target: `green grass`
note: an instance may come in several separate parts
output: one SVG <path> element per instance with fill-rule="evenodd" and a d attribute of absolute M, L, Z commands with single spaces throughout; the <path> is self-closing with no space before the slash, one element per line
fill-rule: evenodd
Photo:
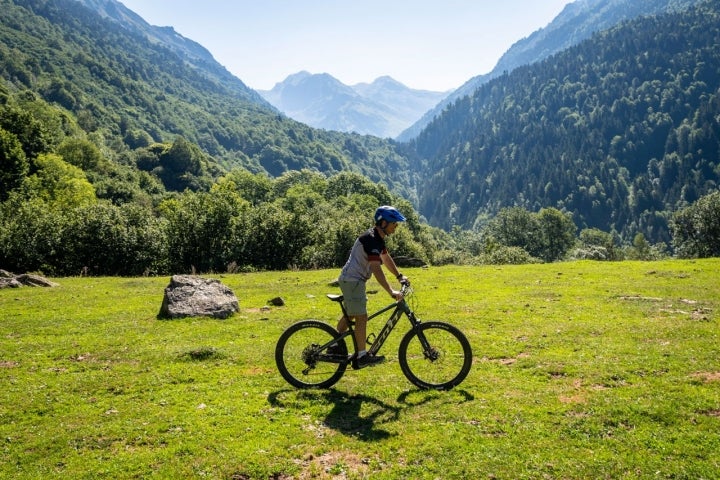
<path fill-rule="evenodd" d="M 275 369 L 273 346 L 283 329 L 299 319 L 316 318 L 335 322 L 338 307 L 323 297 L 338 271 L 282 272 L 212 276 L 232 288 L 240 300 L 241 312 L 226 320 L 197 318 L 167 321 L 155 319 L 169 278 L 61 278 L 59 288 L 0 290 L 0 478 L 215 478 L 240 479 L 339 478 L 492 478 L 496 479 L 595 478 L 720 478 L 720 259 L 693 261 L 599 263 L 581 262 L 526 266 L 450 267 L 405 270 L 417 291 L 411 303 L 420 318 L 446 320 L 464 331 L 474 347 L 474 366 L 465 382 L 450 392 L 418 391 L 402 376 L 395 353 L 406 324 L 401 323 L 383 349 L 390 361 L 376 368 L 348 372 L 333 390 L 298 391 L 286 384 Z M 381 294 L 370 296 L 370 307 L 382 307 L 389 299 Z M 266 308 L 268 299 L 283 296 L 286 306 Z"/>

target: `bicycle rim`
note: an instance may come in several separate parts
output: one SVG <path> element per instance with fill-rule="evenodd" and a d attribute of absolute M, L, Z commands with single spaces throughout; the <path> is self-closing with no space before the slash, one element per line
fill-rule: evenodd
<path fill-rule="evenodd" d="M 399 349 L 399 363 L 404 374 L 410 382 L 422 389 L 448 390 L 461 383 L 469 373 L 472 362 L 472 352 L 469 342 L 462 332 L 455 327 L 443 322 L 427 322 L 410 331 L 403 337 Z"/>
<path fill-rule="evenodd" d="M 327 352 L 320 352 L 318 348 L 340 335 L 330 326 L 322 322 L 313 320 L 305 320 L 297 323 L 288 328 L 278 340 L 275 351 L 275 358 L 278 369 L 284 379 L 292 385 L 298 388 L 327 388 L 335 384 L 343 375 L 347 366 L 347 361 L 327 361 Z M 347 357 L 347 348 L 344 340 L 339 341 L 340 350 L 338 358 Z"/>

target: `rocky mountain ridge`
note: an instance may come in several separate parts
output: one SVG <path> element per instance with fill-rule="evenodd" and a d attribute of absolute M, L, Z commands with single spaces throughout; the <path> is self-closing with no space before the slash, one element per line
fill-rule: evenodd
<path fill-rule="evenodd" d="M 437 92 L 412 89 L 388 76 L 379 77 L 371 83 L 361 83 L 350 86 L 344 84 L 329 74 L 313 74 L 303 71 L 289 76 L 270 90 L 258 91 L 271 105 L 295 120 L 300 121 L 316 128 L 372 135 L 384 138 L 394 137 L 417 120 L 426 112 L 451 92 Z"/>

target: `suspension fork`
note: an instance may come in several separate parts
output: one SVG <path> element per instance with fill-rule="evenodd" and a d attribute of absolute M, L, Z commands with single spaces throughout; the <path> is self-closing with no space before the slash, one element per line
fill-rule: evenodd
<path fill-rule="evenodd" d="M 406 313 L 411 324 L 411 329 L 415 331 L 418 339 L 422 347 L 424 353 L 426 357 L 434 360 L 433 356 L 435 351 L 428 341 L 423 331 L 419 327 L 422 322 L 416 317 L 414 313 L 408 309 L 405 313 Z"/>

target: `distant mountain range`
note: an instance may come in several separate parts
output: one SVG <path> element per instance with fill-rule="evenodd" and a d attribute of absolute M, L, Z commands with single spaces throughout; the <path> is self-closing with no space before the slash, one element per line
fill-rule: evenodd
<path fill-rule="evenodd" d="M 425 113 L 450 93 L 411 89 L 388 76 L 381 77 L 370 83 L 362 83 L 350 86 L 344 84 L 327 73 L 315 74 L 303 71 L 289 76 L 282 82 L 276 84 L 273 89 L 259 92 L 268 102 L 291 118 L 316 128 L 373 135 L 380 137 L 394 137 L 414 123 Z"/>

